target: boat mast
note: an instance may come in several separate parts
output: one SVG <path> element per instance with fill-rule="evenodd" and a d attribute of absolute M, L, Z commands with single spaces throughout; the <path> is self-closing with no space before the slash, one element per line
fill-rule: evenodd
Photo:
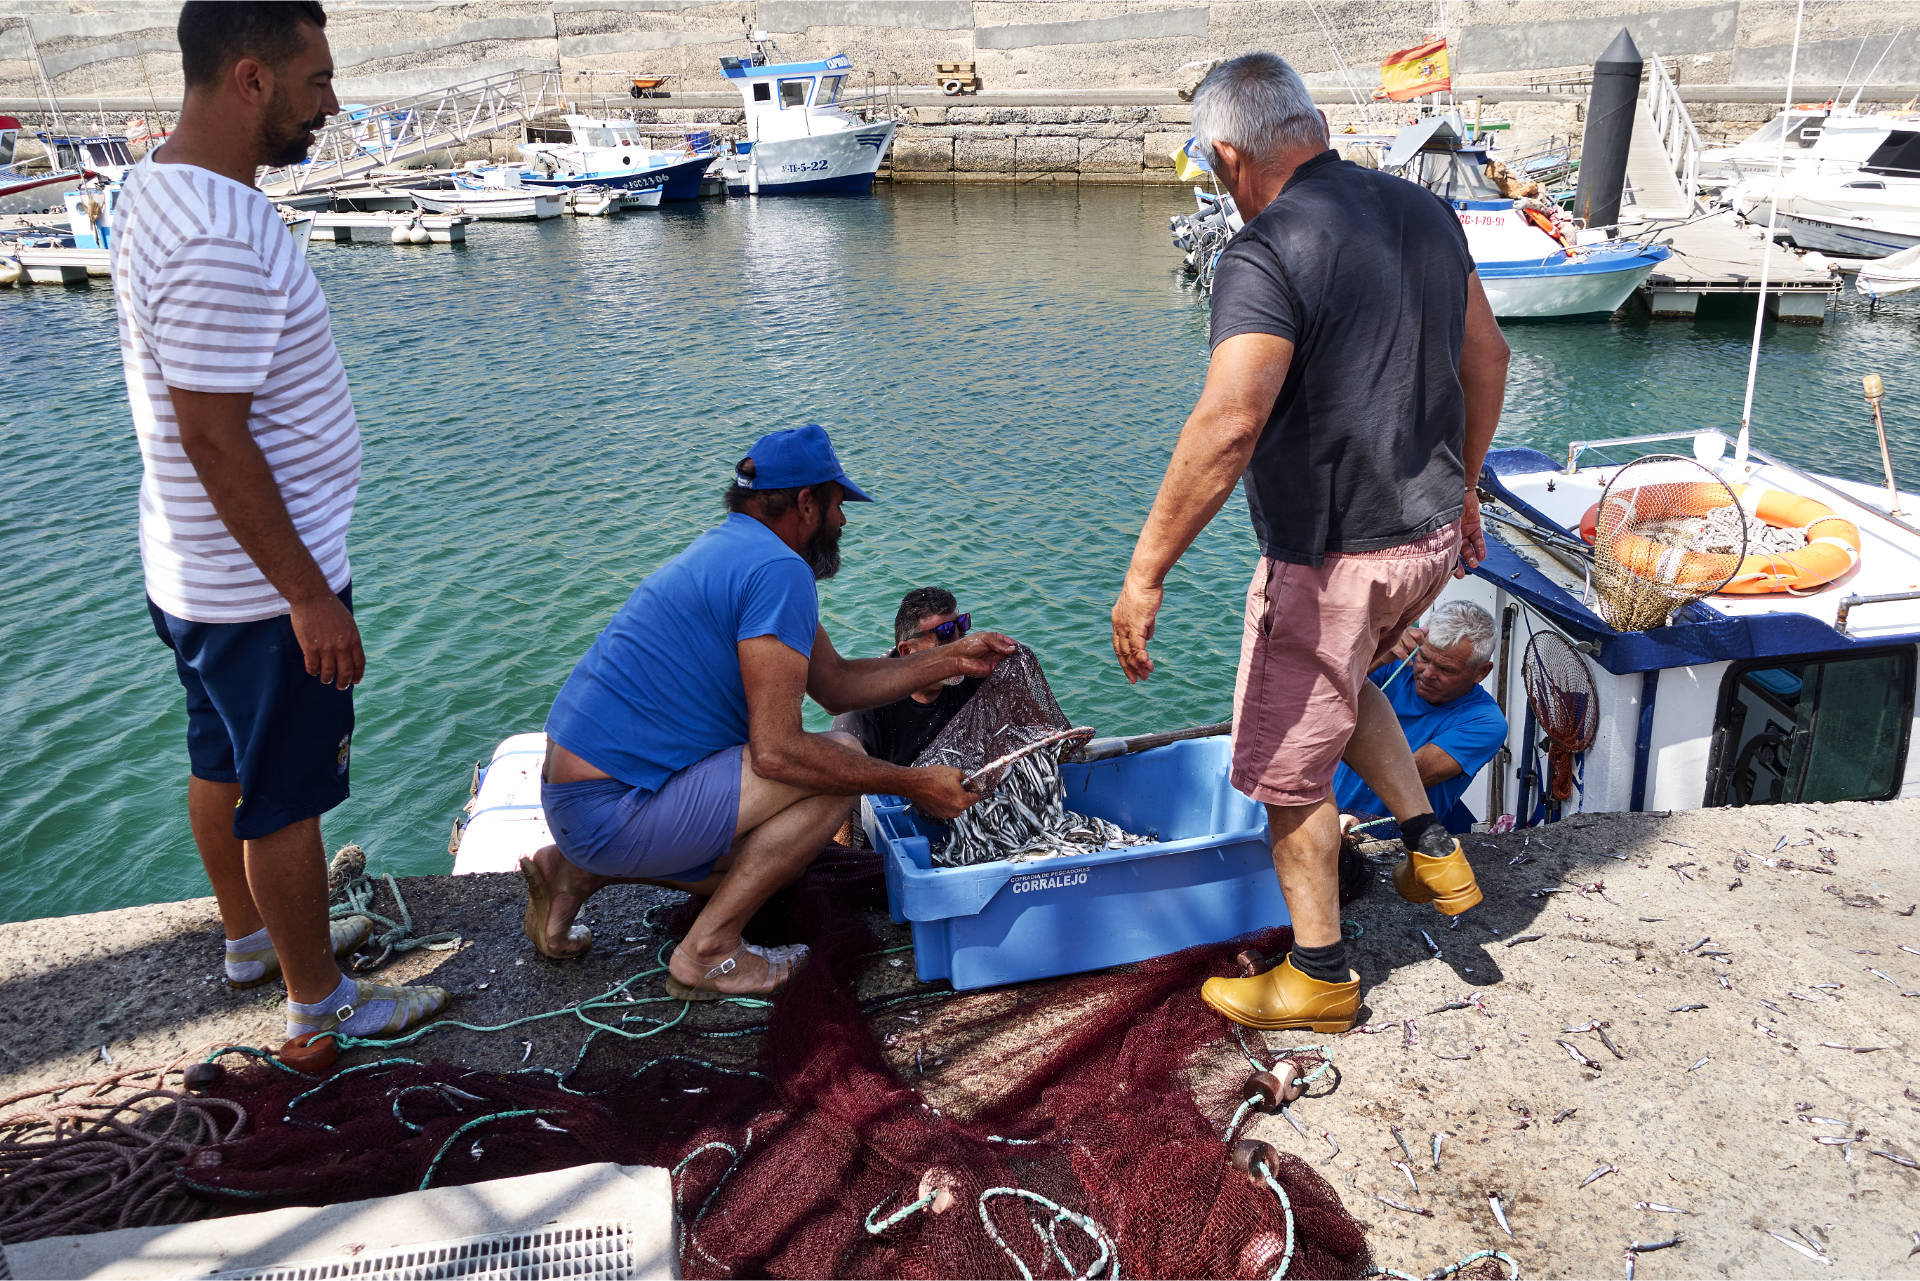
<path fill-rule="evenodd" d="M 22 17 L 21 21 L 25 32 L 31 58 L 35 66 L 54 125 L 55 132 L 65 134 L 65 127 L 39 54 L 29 19 Z M 52 153 L 49 153 L 49 164 L 53 163 Z"/>
<path fill-rule="evenodd" d="M 1752 410 L 1762 334 L 1766 318 L 1766 302 L 1771 261 L 1775 245 L 1774 239 L 1786 152 L 1787 131 L 1783 128 L 1779 142 L 1763 257 L 1759 293 L 1756 300 L 1756 315 L 1741 420 L 1734 451 L 1734 460 L 1737 465 L 1745 465 L 1749 454 Z M 1797 0 L 1796 22 L 1782 114 L 1791 112 L 1806 0 Z"/>
<path fill-rule="evenodd" d="M 1866 86 L 1871 83 L 1880 66 L 1899 38 L 1904 32 L 1904 28 L 1900 28 L 1890 40 L 1888 45 L 1860 85 L 1849 104 L 1849 111 L 1854 111 L 1857 107 L 1860 96 Z"/>

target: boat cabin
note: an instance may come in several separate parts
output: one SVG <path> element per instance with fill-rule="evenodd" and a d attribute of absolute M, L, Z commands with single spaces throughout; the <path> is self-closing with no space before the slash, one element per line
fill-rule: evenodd
<path fill-rule="evenodd" d="M 112 182 L 122 181 L 136 162 L 126 139 L 111 135 L 55 135 L 42 132 L 38 136 L 53 159 L 55 169 L 79 170 L 93 177 L 100 177 Z"/>
<path fill-rule="evenodd" d="M 1914 759 L 1917 657 L 1920 653 L 1920 527 L 1888 512 L 1887 489 L 1805 472 L 1755 448 L 1741 459 L 1718 431 L 1575 443 L 1562 461 L 1530 449 L 1495 449 L 1489 457 L 1482 488 L 1489 554 L 1485 564 L 1442 594 L 1480 604 L 1495 620 L 1494 670 L 1486 682 L 1510 722 L 1507 743 L 1466 792 L 1465 805 L 1483 820 L 1511 812 L 1522 827 L 1584 811 L 1651 811 L 1801 802 L 1884 799 L 1920 793 L 1920 762 Z M 1759 493 L 1811 500 L 1857 530 L 1858 556 L 1853 568 L 1809 589 L 1769 594 L 1715 594 L 1681 608 L 1667 625 L 1641 631 L 1618 631 L 1601 618 L 1590 542 L 1581 536 L 1582 523 L 1622 465 L 1676 441 L 1753 503 Z M 1562 802 L 1551 796 L 1551 747 L 1523 671 L 1531 638 L 1554 633 L 1576 648 L 1591 680 L 1598 727 L 1590 747 L 1574 756 L 1572 794 Z M 1902 495 L 1899 508 L 1920 511 L 1920 500 Z M 1693 463 L 1671 463 L 1676 478 Z"/>
<path fill-rule="evenodd" d="M 823 61 L 774 64 L 764 62 L 763 46 L 750 58 L 721 58 L 723 75 L 742 93 L 749 139 L 756 141 L 772 141 L 843 130 L 853 124 L 841 105 L 845 82 L 852 69 L 847 56 L 839 53 Z"/>
<path fill-rule="evenodd" d="M 1399 133 L 1382 156 L 1382 168 L 1398 172 L 1452 204 L 1467 235 L 1470 251 L 1477 265 L 1517 262 L 1534 263 L 1565 257 L 1565 246 L 1540 224 L 1548 220 L 1529 218 L 1487 173 L 1492 144 L 1481 138 L 1468 139 L 1464 122 L 1456 114 L 1427 117 Z"/>

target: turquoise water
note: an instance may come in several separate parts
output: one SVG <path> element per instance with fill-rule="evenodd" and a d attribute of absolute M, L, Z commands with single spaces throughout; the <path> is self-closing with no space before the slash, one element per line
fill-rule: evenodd
<path fill-rule="evenodd" d="M 407 874 L 445 871 L 447 832 L 475 762 L 507 734 L 538 727 L 560 681 L 632 584 L 715 519 L 732 462 L 761 430 L 817 419 L 831 428 L 850 473 L 883 501 L 851 510 L 842 573 L 822 588 L 823 619 L 842 653 L 879 653 L 901 592 L 929 581 L 951 586 L 978 621 L 1034 644 L 1068 713 L 1108 734 L 1165 728 L 1226 717 L 1251 543 L 1243 506 L 1230 504 L 1172 578 L 1149 685 L 1129 688 L 1111 659 L 1107 613 L 1172 443 L 1204 377 L 1206 308 L 1173 277 L 1165 220 L 1184 204 L 1179 189 L 1014 187 L 884 189 L 871 200 L 739 201 L 533 226 L 480 224 L 466 248 L 314 245 L 366 440 L 365 476 L 351 544 L 369 674 L 359 692 L 353 798 L 325 821 L 329 845 L 360 841 L 379 865 Z M 184 817 L 184 712 L 169 661 L 145 620 L 134 528 L 138 465 L 119 372 L 110 293 L 101 288 L 0 293 L 0 347 L 11 382 L 0 408 L 0 563 L 5 572 L 0 713 L 9 751 L 0 801 L 0 920 L 63 914 L 205 893 Z M 1751 319 L 1584 322 L 1509 327 L 1516 355 L 1502 442 L 1559 451 L 1572 437 L 1737 424 Z M 1858 377 L 1883 372 L 1897 465 L 1920 485 L 1920 307 L 1848 304 L 1822 328 L 1768 327 L 1756 418 L 1756 439 L 1816 468 L 1872 479 L 1878 469 Z"/>

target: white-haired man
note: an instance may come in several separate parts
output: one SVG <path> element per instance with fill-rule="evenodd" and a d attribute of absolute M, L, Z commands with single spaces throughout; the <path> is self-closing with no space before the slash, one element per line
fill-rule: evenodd
<path fill-rule="evenodd" d="M 1112 613 L 1114 649 L 1130 681 L 1150 675 L 1148 648 L 1167 573 L 1243 479 L 1262 555 L 1249 588 L 1235 703 L 1233 785 L 1266 805 L 1274 860 L 1293 926 L 1294 948 L 1281 966 L 1249 979 L 1208 979 L 1201 997 L 1225 1016 L 1252 1027 L 1340 1032 L 1351 1026 L 1359 1005 L 1359 977 L 1348 969 L 1338 907 L 1339 826 L 1330 783 L 1342 757 L 1389 803 L 1409 851 L 1395 882 L 1405 896 L 1457 915 L 1481 900 L 1463 852 L 1432 813 L 1390 704 L 1365 678 L 1435 599 L 1451 572 L 1473 568 L 1486 554 L 1474 486 L 1499 419 L 1508 357 L 1452 208 L 1413 183 L 1343 161 L 1329 148 L 1326 123 L 1294 70 L 1272 53 L 1232 58 L 1211 72 L 1194 95 L 1194 131 L 1248 223 L 1223 252 L 1215 278 L 1207 383 L 1179 439 Z"/>
<path fill-rule="evenodd" d="M 1462 803 L 1462 796 L 1477 774 L 1491 761 L 1507 737 L 1508 725 L 1495 698 L 1479 685 L 1491 671 L 1495 634 L 1494 620 L 1482 607 L 1465 600 L 1450 600 L 1434 606 L 1423 627 L 1409 628 L 1390 660 L 1374 670 L 1369 680 L 1385 692 L 1410 749 L 1431 810 L 1453 834 L 1468 830 L 1474 818 Z M 1388 817 L 1390 808 L 1350 766 L 1342 764 L 1332 784 L 1334 799 L 1340 813 L 1368 818 Z"/>

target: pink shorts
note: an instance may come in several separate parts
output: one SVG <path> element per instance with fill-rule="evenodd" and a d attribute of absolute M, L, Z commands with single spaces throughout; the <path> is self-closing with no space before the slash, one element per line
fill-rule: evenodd
<path fill-rule="evenodd" d="M 1374 552 L 1327 556 L 1319 569 L 1262 557 L 1248 591 L 1234 709 L 1232 785 L 1259 802 L 1283 806 L 1312 804 L 1328 797 L 1337 767 L 1355 726 L 1360 685 L 1440 593 L 1455 566 L 1462 538 L 1458 522 L 1407 544 Z"/>

